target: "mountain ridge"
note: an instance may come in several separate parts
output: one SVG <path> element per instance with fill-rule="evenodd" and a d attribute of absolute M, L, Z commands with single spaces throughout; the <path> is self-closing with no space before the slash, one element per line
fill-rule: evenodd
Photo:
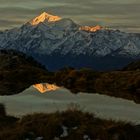
<path fill-rule="evenodd" d="M 82 67 L 90 67 L 94 68 L 98 70 L 110 69 L 109 66 L 113 65 L 113 69 L 119 68 L 127 64 L 135 59 L 140 58 L 140 34 L 128 33 L 123 32 L 116 30 L 107 29 L 103 27 L 99 26 L 81 26 L 70 19 L 64 18 L 56 18 L 56 21 L 48 22 L 48 17 L 56 17 L 49 14 L 43 13 L 43 17 L 41 20 L 36 20 L 38 24 L 32 25 L 28 22 L 19 28 L 6 31 L 0 33 L 0 49 L 14 49 L 26 53 L 27 55 L 31 55 L 35 59 L 44 65 L 48 68 L 53 70 L 58 69 L 67 65 L 72 66 L 77 68 Z M 60 65 L 58 66 L 51 66 L 53 61 L 54 65 Z M 105 68 L 101 68 L 103 63 Z M 36 18 L 41 16 L 42 18 L 42 14 Z"/>

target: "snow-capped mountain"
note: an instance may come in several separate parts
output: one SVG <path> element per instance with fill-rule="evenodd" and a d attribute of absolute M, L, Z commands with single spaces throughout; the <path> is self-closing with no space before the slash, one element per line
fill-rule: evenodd
<path fill-rule="evenodd" d="M 140 58 L 140 34 L 125 33 L 118 30 L 107 29 L 103 27 L 99 26 L 81 26 L 77 24 L 70 19 L 58 17 L 59 16 L 54 16 L 44 12 L 40 15 L 32 20 L 28 22 L 19 28 L 15 28 L 10 30 L 2 31 L 0 33 L 0 49 L 15 49 L 19 51 L 23 52 L 29 55 L 31 55 L 37 60 L 48 67 L 50 69 L 57 69 L 65 66 L 82 67 L 92 67 L 96 69 L 107 69 L 118 68 L 130 62 L 131 60 Z"/>

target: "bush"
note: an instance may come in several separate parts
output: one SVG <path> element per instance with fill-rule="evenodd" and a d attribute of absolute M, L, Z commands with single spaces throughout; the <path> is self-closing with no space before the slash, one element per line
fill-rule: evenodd
<path fill-rule="evenodd" d="M 27 138 L 31 140 L 35 140 L 37 137 L 41 137 L 45 140 L 55 140 L 53 139 L 58 138 L 61 140 L 81 140 L 85 138 L 93 140 L 97 139 L 106 140 L 112 140 L 116 138 L 118 139 L 116 140 L 138 140 L 138 139 L 140 135 L 140 130 L 135 128 L 137 127 L 136 126 L 123 122 L 117 122 L 110 120 L 102 120 L 98 118 L 97 118 L 92 114 L 84 112 L 75 108 L 72 107 L 65 111 L 46 114 L 42 114 L 42 113 L 30 115 L 25 116 L 18 121 L 16 121 L 15 125 L 11 127 L 7 127 L 3 126 L 3 130 L 1 131 L 0 132 L 0 139 L 5 140 L 26 140 Z"/>

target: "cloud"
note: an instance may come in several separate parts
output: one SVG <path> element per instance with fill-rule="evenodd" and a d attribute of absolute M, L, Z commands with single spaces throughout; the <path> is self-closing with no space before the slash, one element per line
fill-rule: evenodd
<path fill-rule="evenodd" d="M 28 21 L 39 14 L 44 11 L 64 17 L 67 17 L 72 19 L 78 23 L 81 24 L 93 25 L 98 24 L 105 26 L 108 26 L 120 28 L 125 28 L 125 29 L 134 27 L 136 28 L 133 29 L 137 31 L 140 27 L 140 14 L 139 16 L 140 10 L 140 1 L 138 0 L 85 0 L 60 0 L 62 1 L 54 0 L 49 0 L 47 1 L 43 0 L 37 1 L 39 0 L 21 0 L 23 1 L 15 0 L 0 0 L 1 5 L 0 6 L 0 15 L 1 19 L 0 24 L 0 29 L 4 29 L 9 27 L 18 26 Z"/>

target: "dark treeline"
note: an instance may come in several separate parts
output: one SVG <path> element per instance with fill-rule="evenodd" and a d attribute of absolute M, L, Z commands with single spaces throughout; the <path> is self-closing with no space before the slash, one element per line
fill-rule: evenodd
<path fill-rule="evenodd" d="M 66 88 L 70 89 L 73 93 L 84 92 L 91 93 L 95 93 L 104 94 L 112 96 L 124 98 L 128 99 L 133 100 L 138 103 L 140 103 L 140 70 L 134 71 L 136 70 L 126 71 L 121 71 L 103 72 L 99 72 L 89 69 L 83 69 L 77 70 L 70 68 L 65 68 L 57 72 L 55 72 L 53 82 L 54 80 L 56 84 L 60 86 L 64 86 Z"/>

